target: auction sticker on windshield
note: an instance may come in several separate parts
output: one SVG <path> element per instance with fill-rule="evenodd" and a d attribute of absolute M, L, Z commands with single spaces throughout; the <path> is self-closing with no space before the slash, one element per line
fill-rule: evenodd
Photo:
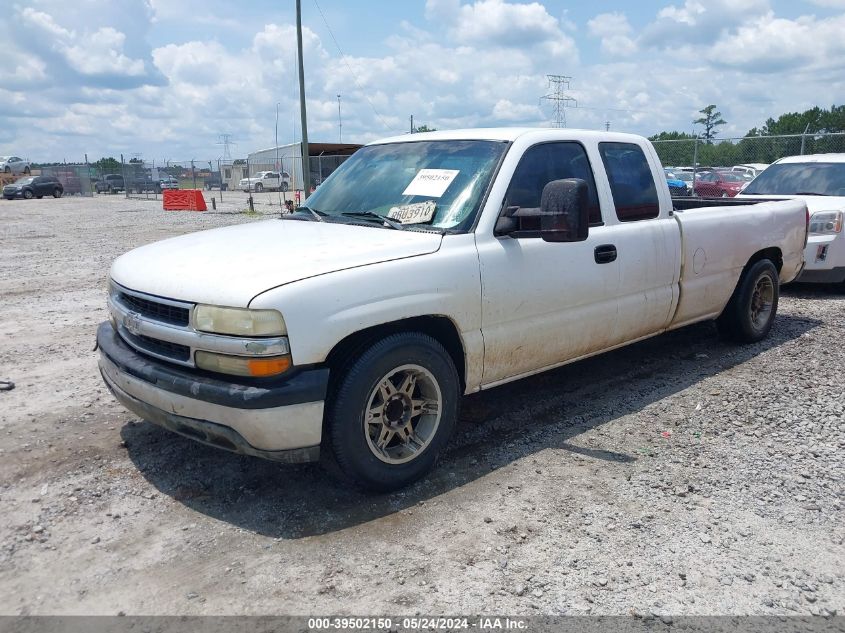
<path fill-rule="evenodd" d="M 460 173 L 459 170 L 435 169 L 421 169 L 401 195 L 413 196 L 414 195 L 436 197 L 441 197 L 454 179 Z"/>
<path fill-rule="evenodd" d="M 420 203 L 392 207 L 386 216 L 403 224 L 412 224 L 429 222 L 433 218 L 436 207 L 436 202 L 432 200 L 428 200 Z"/>

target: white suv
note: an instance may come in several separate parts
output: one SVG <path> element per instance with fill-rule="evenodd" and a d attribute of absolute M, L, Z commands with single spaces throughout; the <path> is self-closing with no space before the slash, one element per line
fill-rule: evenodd
<path fill-rule="evenodd" d="M 801 282 L 828 283 L 839 284 L 845 291 L 845 235 L 842 230 L 845 217 L 845 152 L 787 157 L 776 161 L 747 185 L 737 198 L 750 198 L 757 197 L 780 199 L 802 198 L 806 201 L 809 211 L 809 235 L 804 254 L 805 267 L 796 281 Z"/>
<path fill-rule="evenodd" d="M 275 190 L 288 191 L 290 187 L 290 175 L 286 172 L 263 171 L 256 173 L 253 177 L 244 178 L 239 181 L 238 188 L 246 192 L 251 191 L 260 192 L 264 190 Z"/>

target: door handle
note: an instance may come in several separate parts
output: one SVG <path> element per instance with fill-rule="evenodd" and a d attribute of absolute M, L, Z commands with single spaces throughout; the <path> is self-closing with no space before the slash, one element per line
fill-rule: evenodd
<path fill-rule="evenodd" d="M 616 260 L 617 256 L 617 251 L 615 245 L 609 244 L 596 246 L 594 252 L 595 262 L 598 264 L 603 264 L 610 263 Z"/>

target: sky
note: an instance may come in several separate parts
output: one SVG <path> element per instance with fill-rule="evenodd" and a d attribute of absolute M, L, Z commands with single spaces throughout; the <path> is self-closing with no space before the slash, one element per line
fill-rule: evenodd
<path fill-rule="evenodd" d="M 499 126 L 550 126 L 555 121 L 547 75 L 569 75 L 567 126 L 651 134 L 666 130 L 701 132 L 692 123 L 701 107 L 715 103 L 727 122 L 719 136 L 739 136 L 781 113 L 845 104 L 845 0 L 620 0 L 519 2 L 504 0 L 302 0 L 309 139 L 314 142 L 365 142 L 407 132 L 413 123 L 441 129 Z M 148 161 L 216 160 L 224 155 L 221 134 L 230 134 L 232 158 L 275 145 L 300 140 L 294 0 L 162 0 L 35 0 L 25 3 L 12 2 L 0 26 L 4 62 L 0 66 L 0 154 L 20 155 L 34 162 L 95 160 L 102 156 L 140 157 Z"/>

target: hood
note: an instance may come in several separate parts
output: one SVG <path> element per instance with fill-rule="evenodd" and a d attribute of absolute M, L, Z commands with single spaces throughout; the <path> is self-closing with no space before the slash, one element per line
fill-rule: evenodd
<path fill-rule="evenodd" d="M 395 230 L 336 223 L 286 220 L 269 220 L 209 230 L 169 239 L 135 249 L 118 258 L 111 267 L 111 279 L 127 288 L 171 299 L 245 308 L 255 296 L 272 288 L 311 277 L 341 270 L 437 252 L 443 239 L 440 234 Z"/>

